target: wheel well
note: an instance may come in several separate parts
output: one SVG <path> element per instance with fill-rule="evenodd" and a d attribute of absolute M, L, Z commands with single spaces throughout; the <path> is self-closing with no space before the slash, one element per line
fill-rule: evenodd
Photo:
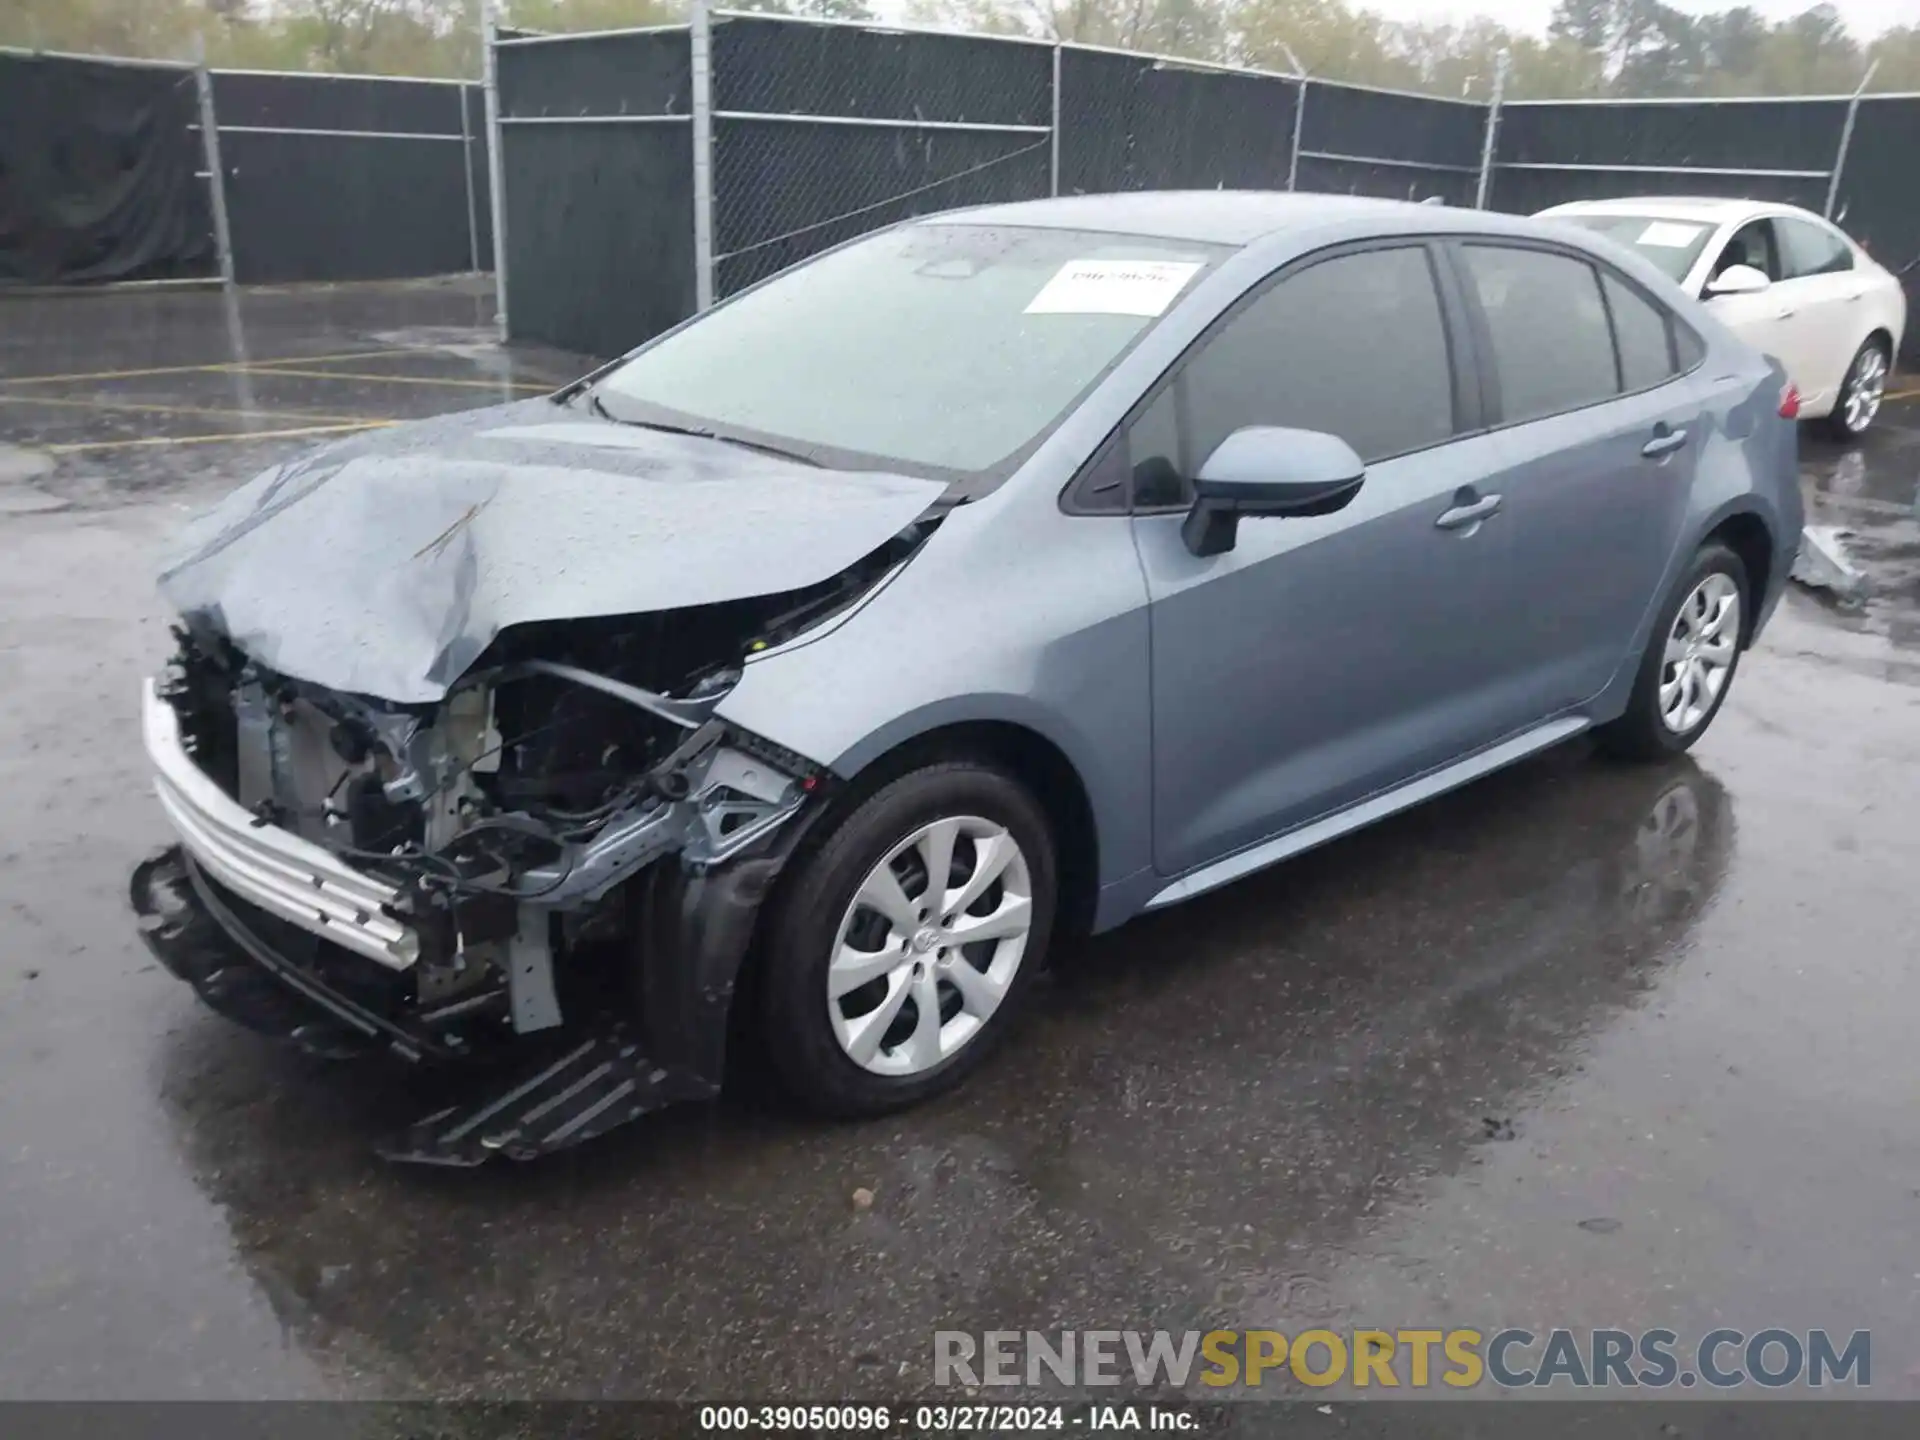
<path fill-rule="evenodd" d="M 1878 342 L 1890 361 L 1893 359 L 1893 339 L 1890 331 L 1883 327 L 1877 327 L 1865 338 L 1869 342 Z"/>
<path fill-rule="evenodd" d="M 1055 840 L 1060 887 L 1055 926 L 1057 935 L 1084 935 L 1091 930 L 1098 897 L 1097 833 L 1089 797 L 1076 769 L 1059 748 L 1037 732 L 1011 722 L 964 722 L 916 735 L 865 765 L 833 794 L 762 901 L 728 1008 L 727 1055 L 737 1057 L 755 1053 L 751 1027 L 764 979 L 762 928 L 796 862 L 817 836 L 830 830 L 835 817 L 897 776 L 924 765 L 944 760 L 970 759 L 999 768 L 1023 784 L 1042 807 Z"/>
<path fill-rule="evenodd" d="M 852 788 L 862 795 L 907 771 L 938 760 L 974 759 L 1006 771 L 1029 791 L 1045 812 L 1055 843 L 1060 889 L 1056 928 L 1067 934 L 1086 934 L 1091 928 L 1099 894 L 1098 836 L 1088 793 L 1075 767 L 1059 747 L 1036 731 L 1012 722 L 974 721 L 954 724 L 915 736 L 867 764 L 853 777 Z"/>
<path fill-rule="evenodd" d="M 1750 589 L 1747 612 L 1743 617 L 1743 645 L 1751 640 L 1753 622 L 1763 596 L 1767 594 L 1774 560 L 1773 540 L 1765 522 L 1751 512 L 1728 516 L 1706 539 L 1723 543 L 1739 557 L 1747 573 Z"/>

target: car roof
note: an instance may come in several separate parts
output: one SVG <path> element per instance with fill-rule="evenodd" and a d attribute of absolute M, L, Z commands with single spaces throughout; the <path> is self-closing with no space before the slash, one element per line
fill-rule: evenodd
<path fill-rule="evenodd" d="M 1657 219 L 1689 220 L 1716 225 L 1739 223 L 1768 215 L 1787 214 L 1818 221 L 1821 217 L 1798 207 L 1780 203 L 1721 197 L 1641 196 L 1567 203 L 1539 212 L 1540 219 L 1577 213 L 1642 215 Z"/>
<path fill-rule="evenodd" d="M 998 204 L 926 217 L 921 223 L 1016 226 L 1104 232 L 1191 242 L 1243 246 L 1277 232 L 1372 216 L 1400 221 L 1417 214 L 1437 228 L 1457 229 L 1460 216 L 1479 213 L 1450 210 L 1444 227 L 1437 220 L 1437 206 L 1345 195 L 1251 191 L 1203 190 L 1090 195 Z"/>

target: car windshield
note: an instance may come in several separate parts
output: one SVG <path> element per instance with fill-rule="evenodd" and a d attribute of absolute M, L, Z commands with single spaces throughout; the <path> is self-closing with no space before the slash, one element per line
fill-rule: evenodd
<path fill-rule="evenodd" d="M 592 397 L 613 420 L 707 431 L 845 467 L 883 468 L 966 482 L 964 492 L 979 493 L 1007 474 L 1227 249 L 1223 247 L 1105 233 L 938 223 L 897 227 L 795 268 L 638 353 L 598 382 Z"/>
<path fill-rule="evenodd" d="M 1683 282 L 1717 227 L 1710 223 L 1640 214 L 1624 214 L 1616 212 L 1584 212 L 1552 216 L 1600 233 L 1634 250 L 1676 282 Z"/>

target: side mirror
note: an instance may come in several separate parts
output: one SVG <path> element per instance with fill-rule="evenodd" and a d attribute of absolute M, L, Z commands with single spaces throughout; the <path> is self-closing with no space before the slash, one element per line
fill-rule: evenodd
<path fill-rule="evenodd" d="M 1759 293 L 1769 288 L 1771 281 L 1765 273 L 1752 265 L 1735 264 L 1712 278 L 1706 286 L 1705 293 L 1710 298 L 1726 295 L 1739 295 Z"/>
<path fill-rule="evenodd" d="M 1241 516 L 1304 517 L 1331 514 L 1349 505 L 1363 483 L 1365 466 L 1350 446 L 1336 435 L 1299 429 L 1257 426 L 1244 428 L 1230 434 L 1203 463 L 1194 481 L 1194 503 L 1182 526 L 1182 538 L 1190 552 L 1202 558 L 1231 550 L 1237 541 L 1237 523 Z"/>

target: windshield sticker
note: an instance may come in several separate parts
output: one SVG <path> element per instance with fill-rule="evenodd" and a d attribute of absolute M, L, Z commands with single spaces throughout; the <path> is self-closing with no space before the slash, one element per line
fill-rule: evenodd
<path fill-rule="evenodd" d="M 1202 265 L 1198 262 L 1079 259 L 1063 265 L 1026 307 L 1025 314 L 1109 314 L 1157 317 L 1163 313 Z"/>
<path fill-rule="evenodd" d="M 1693 244 L 1705 227 L 1668 221 L 1653 221 L 1648 224 L 1638 237 L 1636 244 L 1665 248 L 1685 248 Z"/>

